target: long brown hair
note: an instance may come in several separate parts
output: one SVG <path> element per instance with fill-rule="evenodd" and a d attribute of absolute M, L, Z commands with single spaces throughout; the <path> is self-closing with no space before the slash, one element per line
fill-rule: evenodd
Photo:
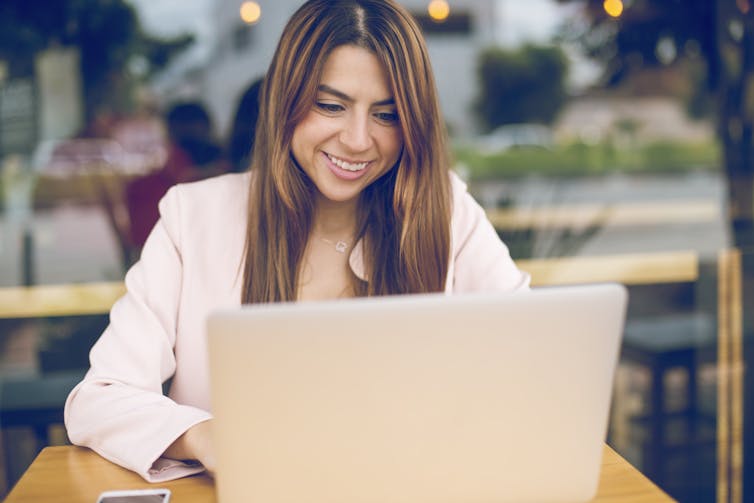
<path fill-rule="evenodd" d="M 354 291 L 358 296 L 437 292 L 444 288 L 449 263 L 451 202 L 448 173 L 449 163 L 444 129 L 428 54 L 420 30 L 410 14 L 392 0 L 310 0 L 297 10 L 285 27 L 263 85 L 260 97 L 260 113 L 251 166 L 251 177 L 242 297 L 243 304 L 295 300 L 299 269 L 312 225 L 316 187 L 294 163 L 290 150 L 294 128 L 313 107 L 325 60 L 334 49 L 343 45 L 355 45 L 373 52 L 384 66 L 393 92 L 404 141 L 403 150 L 398 164 L 364 190 L 360 197 L 357 216 L 358 236 L 362 240 L 367 282 L 353 278 Z"/>

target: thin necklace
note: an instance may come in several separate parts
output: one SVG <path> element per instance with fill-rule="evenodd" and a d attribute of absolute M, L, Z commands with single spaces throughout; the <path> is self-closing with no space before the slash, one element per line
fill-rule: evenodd
<path fill-rule="evenodd" d="M 345 253 L 349 247 L 349 243 L 343 240 L 338 240 L 335 242 L 329 239 L 320 236 L 317 237 L 324 242 L 333 246 L 337 252 L 341 253 Z"/>

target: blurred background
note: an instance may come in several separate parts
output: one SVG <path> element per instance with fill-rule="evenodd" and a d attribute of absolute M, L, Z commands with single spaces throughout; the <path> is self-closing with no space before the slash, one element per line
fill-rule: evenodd
<path fill-rule="evenodd" d="M 532 273 L 535 286 L 617 280 L 629 286 L 631 298 L 609 427 L 608 443 L 678 501 L 754 501 L 754 406 L 754 373 L 745 371 L 752 354 L 754 206 L 754 1 L 742 0 L 403 0 L 426 35 L 455 161 L 454 169 L 465 179 L 522 268 Z M 42 447 L 68 442 L 61 424 L 64 398 L 86 369 L 88 350 L 107 323 L 108 308 L 123 290 L 122 279 L 156 218 L 156 203 L 171 184 L 246 169 L 256 117 L 256 94 L 285 21 L 301 3 L 293 0 L 3 0 L 0 4 L 0 425 L 0 496 L 5 495 Z"/>

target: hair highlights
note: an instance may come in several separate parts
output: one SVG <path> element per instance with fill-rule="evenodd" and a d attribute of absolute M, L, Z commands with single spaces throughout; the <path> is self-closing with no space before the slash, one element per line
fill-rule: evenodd
<path fill-rule="evenodd" d="M 296 300 L 299 267 L 312 226 L 315 187 L 305 174 L 295 166 L 290 151 L 294 128 L 313 106 L 324 63 L 334 49 L 343 45 L 355 45 L 373 52 L 382 63 L 393 91 L 404 140 L 403 152 L 397 166 L 366 188 L 360 198 L 358 219 L 359 235 L 364 241 L 364 261 L 367 267 L 367 282 L 353 278 L 354 291 L 360 296 L 443 291 L 447 274 L 450 250 L 450 194 L 445 131 L 440 113 L 429 57 L 419 28 L 409 13 L 391 0 L 309 0 L 292 16 L 284 30 L 261 91 L 259 120 L 253 155 L 242 294 L 242 303 Z"/>

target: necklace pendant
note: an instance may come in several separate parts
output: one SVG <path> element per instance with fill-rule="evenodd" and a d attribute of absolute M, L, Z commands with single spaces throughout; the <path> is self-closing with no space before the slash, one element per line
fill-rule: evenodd
<path fill-rule="evenodd" d="M 347 243 L 341 240 L 340 240 L 335 244 L 335 248 L 337 252 L 341 253 L 345 253 L 348 247 Z"/>

